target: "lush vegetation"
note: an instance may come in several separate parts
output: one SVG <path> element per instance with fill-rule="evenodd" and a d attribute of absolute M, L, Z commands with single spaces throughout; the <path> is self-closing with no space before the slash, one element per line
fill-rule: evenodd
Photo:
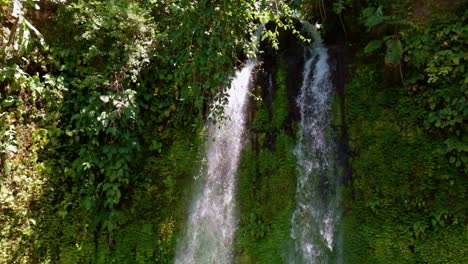
<path fill-rule="evenodd" d="M 1 213 L 0 260 L 7 263 L 38 263 L 42 262 L 67 263 L 151 262 L 164 263 L 171 261 L 175 248 L 176 233 L 184 221 L 192 176 L 198 165 L 200 133 L 212 101 L 226 99 L 223 91 L 241 58 L 254 55 L 256 48 L 251 39 L 259 21 L 279 20 L 279 13 L 289 12 L 288 6 L 281 2 L 265 3 L 259 8 L 249 1 L 90 1 L 77 0 L 69 1 L 1 0 L 0 132 Z M 264 35 L 274 44 L 276 34 L 274 29 Z"/>
<path fill-rule="evenodd" d="M 239 263 L 283 263 L 288 249 L 291 216 L 295 206 L 294 200 L 295 198 L 296 160 L 293 154 L 294 142 L 294 136 L 287 132 L 287 127 L 293 125 L 287 118 L 289 113 L 289 106 L 295 102 L 289 102 L 287 94 L 286 79 L 287 78 L 284 61 L 278 60 L 273 84 L 266 81 L 261 82 L 263 86 L 256 86 L 253 96 L 252 105 L 254 114 L 251 118 L 250 142 L 245 148 L 239 168 L 238 198 L 240 219 L 239 227 L 237 233 L 237 242 L 236 249 Z M 264 93 L 268 88 L 264 85 L 275 85 L 269 89 L 274 90 L 274 95 Z M 274 98 L 269 104 L 267 99 L 270 95 Z"/>
<path fill-rule="evenodd" d="M 443 1 L 428 1 L 424 3 L 416 1 L 371 1 L 365 6 L 361 7 L 359 19 L 366 36 L 365 40 L 359 42 L 357 57 L 351 68 L 351 77 L 345 88 L 345 106 L 351 152 L 350 161 L 353 177 L 347 192 L 344 228 L 347 260 L 351 263 L 462 263 L 466 256 L 466 209 L 465 196 L 468 142 L 467 137 L 467 81 L 465 72 L 467 33 L 465 4 L 461 1 L 448 4 Z"/>
<path fill-rule="evenodd" d="M 259 1 L 259 7 L 251 1 L 136 0 L 86 1 L 0 0 L 0 263 L 171 263 L 179 233 L 185 222 L 192 181 L 203 157 L 203 127 L 209 111 L 215 111 L 222 119 L 222 109 L 210 109 L 214 100 L 225 101 L 225 89 L 236 66 L 257 52 L 252 40 L 259 23 L 268 24 L 261 37 L 268 57 L 274 56 L 272 71 L 273 94 L 268 94 L 268 78 L 257 84 L 251 95 L 248 137 L 239 168 L 238 202 L 239 222 L 236 245 L 237 261 L 241 263 L 281 263 L 288 246 L 290 218 L 294 205 L 296 162 L 292 150 L 295 145 L 297 127 L 290 83 L 294 82 L 282 49 L 285 31 L 298 35 L 293 16 L 297 15 L 324 24 L 324 40 L 331 43 L 345 41 L 355 58 L 350 66 L 344 97 L 336 100 L 336 114 L 348 129 L 352 177 L 344 189 L 344 250 L 346 263 L 461 263 L 467 258 L 466 241 L 467 234 L 465 193 L 468 153 L 466 49 L 468 32 L 466 1 L 350 0 Z"/>

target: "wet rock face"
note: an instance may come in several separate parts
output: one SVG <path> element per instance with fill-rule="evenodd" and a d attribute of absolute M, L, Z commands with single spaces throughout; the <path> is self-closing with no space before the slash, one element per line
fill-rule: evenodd
<path fill-rule="evenodd" d="M 353 55 L 347 48 L 344 43 L 329 45 L 330 65 L 334 66 L 331 73 L 334 86 L 336 90 L 336 95 L 335 100 L 339 100 L 339 110 L 341 119 L 340 122 L 340 126 L 335 128 L 337 131 L 338 136 L 337 147 L 337 152 L 338 156 L 337 159 L 344 171 L 343 180 L 345 183 L 351 179 L 352 173 L 347 159 L 350 151 L 348 141 L 348 135 L 345 111 L 345 81 L 347 77 L 347 65 L 349 65 L 353 59 Z"/>
<path fill-rule="evenodd" d="M 338 100 L 339 109 L 337 109 L 340 113 L 334 113 L 341 117 L 339 127 L 335 127 L 338 136 L 337 141 L 337 159 L 344 171 L 343 179 L 345 182 L 351 179 L 352 173 L 347 161 L 349 151 L 348 140 L 348 136 L 345 112 L 345 81 L 348 76 L 348 67 L 354 59 L 354 52 L 347 47 L 343 37 L 336 36 L 332 39 L 324 39 L 328 49 L 329 59 L 329 63 L 331 67 L 331 79 L 335 88 L 335 100 Z M 285 51 L 286 61 L 288 65 L 288 89 L 290 97 L 290 102 L 294 102 L 299 92 L 299 84 L 303 78 L 302 74 L 304 61 L 304 55 L 301 51 L 303 51 L 302 44 L 290 38 L 290 43 Z M 296 107 L 290 116 L 292 120 L 297 121 L 299 117 Z"/>
<path fill-rule="evenodd" d="M 265 52 L 262 56 L 264 70 L 267 76 L 272 76 L 276 73 L 277 65 L 280 60 L 284 62 L 287 73 L 287 80 L 288 100 L 290 103 L 290 114 L 287 121 L 295 121 L 299 120 L 298 109 L 295 103 L 295 101 L 299 93 L 300 88 L 303 76 L 302 75 L 304 63 L 304 44 L 294 35 L 288 31 L 280 31 L 279 40 L 279 50 L 274 50 L 263 46 Z M 265 89 L 263 98 L 265 98 L 270 105 L 272 101 L 275 93 L 274 89 L 272 90 L 270 95 L 266 94 L 269 90 Z M 268 77 L 263 80 L 269 82 Z M 265 88 L 269 83 L 265 83 Z"/>
<path fill-rule="evenodd" d="M 262 43 L 261 48 L 262 52 L 260 56 L 261 63 L 253 77 L 254 81 L 252 93 L 261 97 L 271 114 L 273 110 L 273 103 L 278 86 L 275 82 L 274 77 L 278 70 L 279 64 L 286 70 L 286 82 L 289 111 L 286 123 L 284 129 L 291 136 L 296 137 L 297 133 L 294 124 L 300 121 L 300 112 L 296 100 L 298 97 L 303 79 L 304 61 L 304 50 L 305 44 L 300 41 L 297 37 L 290 32 L 284 31 L 280 31 L 279 40 L 279 50 L 273 50 L 268 43 Z M 353 52 L 348 49 L 341 37 L 334 36 L 334 38 L 324 40 L 326 47 L 328 48 L 331 80 L 335 89 L 335 99 L 340 107 L 333 110 L 340 112 L 334 114 L 340 117 L 339 124 L 335 127 L 337 136 L 337 151 L 338 155 L 337 159 L 341 166 L 345 171 L 343 180 L 346 181 L 351 178 L 351 172 L 347 163 L 347 158 L 349 150 L 348 143 L 348 136 L 346 127 L 344 98 L 345 80 L 347 76 L 347 67 L 353 59 Z M 255 111 L 254 102 L 250 101 L 248 111 L 248 123 L 251 124 Z M 266 138 L 266 146 L 274 148 L 273 144 L 275 136 L 274 133 L 267 133 Z M 250 140 L 257 149 L 260 147 L 256 143 L 255 131 L 251 131 L 250 136 Z M 250 125 L 246 125 L 251 130 Z"/>
<path fill-rule="evenodd" d="M 300 119 L 299 112 L 296 101 L 301 85 L 304 60 L 304 44 L 294 35 L 290 32 L 284 31 L 280 31 L 279 38 L 279 49 L 275 50 L 271 47 L 270 43 L 262 42 L 260 48 L 261 52 L 259 58 L 261 64 L 255 71 L 253 78 L 252 92 L 255 96 L 260 97 L 263 104 L 265 104 L 271 119 L 273 112 L 273 103 L 277 95 L 277 90 L 279 85 L 286 85 L 287 98 L 289 110 L 283 130 L 290 135 L 295 137 L 296 133 L 293 128 L 293 123 Z M 251 125 L 259 104 L 254 102 L 255 98 L 250 98 L 250 102 L 248 108 L 248 123 L 247 127 L 250 132 L 249 140 L 253 143 L 254 147 L 257 151 L 259 147 L 256 141 L 256 133 L 260 132 L 254 130 Z M 273 149 L 276 135 L 275 131 L 271 130 L 266 132 L 265 139 L 265 147 Z M 275 77 L 280 66 L 285 72 L 285 83 L 280 84 L 276 83 Z"/>
<path fill-rule="evenodd" d="M 288 79 L 287 77 L 288 100 L 292 102 L 290 112 L 289 119 L 296 121 L 300 119 L 299 112 L 297 107 L 295 103 L 296 99 L 299 95 L 301 83 L 303 78 L 304 56 L 304 52 L 303 44 L 298 42 L 293 36 L 289 36 L 285 50 L 284 55 L 284 59 L 286 66 Z"/>

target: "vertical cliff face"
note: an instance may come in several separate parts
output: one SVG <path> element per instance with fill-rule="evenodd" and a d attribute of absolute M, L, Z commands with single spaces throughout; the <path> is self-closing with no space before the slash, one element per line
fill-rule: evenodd
<path fill-rule="evenodd" d="M 262 45 L 261 64 L 255 78 L 255 82 L 250 99 L 247 143 L 242 156 L 239 171 L 238 199 L 239 207 L 239 225 L 236 238 L 236 255 L 238 263 L 283 263 L 286 256 L 289 240 L 290 220 L 295 204 L 296 166 L 296 159 L 293 153 L 296 137 L 299 114 L 295 103 L 295 99 L 299 91 L 302 78 L 303 58 L 303 46 L 294 36 L 283 31 L 280 35 L 280 50 L 272 50 Z"/>
<path fill-rule="evenodd" d="M 358 54 L 350 66 L 344 89 L 344 110 L 350 153 L 350 167 L 352 171 L 352 179 L 345 190 L 350 199 L 346 206 L 343 225 L 346 241 L 354 241 L 346 244 L 346 255 L 348 263 L 415 263 L 419 262 L 436 263 L 456 263 L 465 257 L 462 248 L 466 228 L 459 221 L 459 211 L 466 211 L 464 203 L 456 202 L 464 199 L 465 178 L 457 167 L 455 154 L 450 164 L 450 155 L 443 146 L 448 142 L 464 141 L 456 132 L 459 127 L 455 119 L 444 128 L 438 126 L 436 116 L 444 119 L 441 108 L 450 108 L 448 102 L 455 102 L 465 97 L 463 77 L 453 71 L 444 78 L 433 81 L 429 75 L 435 72 L 443 75 L 443 68 L 448 65 L 452 69 L 457 69 L 459 50 L 464 29 L 462 25 L 466 18 L 462 6 L 462 1 L 401 1 L 395 5 L 382 1 L 376 1 L 374 9 L 380 5 L 388 22 L 368 30 L 361 19 L 360 34 L 348 36 L 351 43 Z M 393 47 L 386 40 L 389 36 L 403 47 L 401 59 L 391 66 L 384 57 Z M 372 41 L 382 41 L 383 45 L 374 52 L 366 52 L 365 47 Z M 349 23 L 347 28 L 358 27 L 359 23 Z M 360 11 L 368 7 L 363 4 Z M 438 102 L 431 106 L 430 101 Z M 453 54 L 446 57 L 441 54 Z"/>
<path fill-rule="evenodd" d="M 249 106 L 248 143 L 241 160 L 239 180 L 239 207 L 240 223 L 237 235 L 237 258 L 240 263 L 276 263 L 293 262 L 294 243 L 290 233 L 292 226 L 291 218 L 297 205 L 297 183 L 299 175 L 297 155 L 293 155 L 300 137 L 301 110 L 298 101 L 304 81 L 304 68 L 306 59 L 304 51 L 308 46 L 291 33 L 283 31 L 279 37 L 279 50 L 268 49 L 268 45 L 263 46 L 260 69 L 256 74 Z M 329 136 L 336 141 L 336 148 L 329 158 L 337 161 L 336 167 L 345 168 L 347 149 L 344 116 L 343 93 L 345 61 L 343 47 L 336 45 L 330 49 L 329 54 L 322 63 L 329 65 L 328 71 L 331 90 L 330 107 L 331 111 Z M 339 259 L 340 250 L 328 250 L 331 259 Z M 341 242 L 340 230 L 335 230 L 337 242 Z M 304 104 L 314 107 L 319 102 L 304 102 Z M 315 70 L 318 59 L 314 59 L 311 68 Z M 312 71 L 305 78 L 316 79 Z M 344 182 L 340 172 L 336 183 Z M 324 187 L 323 192 L 328 192 L 322 183 L 318 185 Z M 322 235 L 317 233 L 314 239 Z M 296 227 L 296 233 L 300 231 Z"/>
<path fill-rule="evenodd" d="M 349 138 L 346 120 L 345 89 L 345 83 L 348 76 L 348 67 L 353 59 L 353 55 L 350 49 L 346 47 L 345 42 L 340 42 L 336 43 L 331 43 L 327 45 L 329 52 L 331 69 L 332 81 L 335 88 L 335 97 L 333 111 L 333 122 L 334 128 L 337 134 L 337 159 L 344 172 L 342 181 L 346 183 L 351 180 L 352 172 L 349 166 L 348 160 L 348 156 L 350 152 L 349 145 Z"/>

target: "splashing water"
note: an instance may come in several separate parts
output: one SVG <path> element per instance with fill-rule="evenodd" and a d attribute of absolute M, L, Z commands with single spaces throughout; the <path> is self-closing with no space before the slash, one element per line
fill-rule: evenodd
<path fill-rule="evenodd" d="M 300 112 L 300 138 L 295 150 L 297 161 L 298 177 L 296 191 L 296 199 L 297 205 L 291 220 L 291 234 L 294 244 L 294 254 L 289 258 L 289 263 L 330 263 L 334 245 L 335 226 L 338 216 L 338 204 L 337 187 L 338 179 L 335 164 L 335 148 L 330 128 L 332 116 L 331 108 L 333 87 L 330 78 L 330 69 L 328 63 L 328 53 L 319 36 L 314 34 L 315 42 L 313 46 L 305 48 L 305 61 L 302 86 L 297 102 Z"/>
<path fill-rule="evenodd" d="M 192 263 L 232 263 L 233 254 L 232 249 L 236 225 L 235 216 L 235 195 L 236 173 L 242 146 L 242 138 L 245 122 L 245 111 L 251 74 L 257 61 L 251 60 L 242 70 L 237 72 L 228 92 L 228 103 L 224 109 L 225 119 L 219 123 L 208 125 L 208 141 L 206 147 L 206 171 L 204 177 L 204 186 L 199 196 L 195 198 L 189 220 L 187 237 L 176 256 L 175 263 L 185 264 Z"/>

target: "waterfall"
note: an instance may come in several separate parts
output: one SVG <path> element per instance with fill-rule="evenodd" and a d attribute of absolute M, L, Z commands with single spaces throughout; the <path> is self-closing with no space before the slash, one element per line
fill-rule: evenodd
<path fill-rule="evenodd" d="M 195 198 L 189 219 L 187 237 L 177 252 L 175 263 L 185 264 L 190 263 L 232 263 L 232 250 L 236 224 L 235 217 L 235 195 L 236 173 L 242 146 L 242 138 L 245 122 L 245 111 L 251 75 L 256 61 L 250 60 L 243 69 L 237 72 L 228 91 L 228 103 L 224 108 L 224 119 L 220 122 L 208 124 L 208 140 L 206 144 L 206 170 L 202 178 L 204 185 L 200 195 Z"/>
<path fill-rule="evenodd" d="M 300 122 L 299 141 L 295 149 L 297 161 L 298 176 L 296 190 L 296 207 L 291 220 L 291 235 L 294 245 L 294 253 L 289 256 L 289 263 L 332 263 L 332 256 L 335 245 L 334 238 L 336 232 L 335 227 L 338 217 L 338 194 L 337 190 L 338 178 L 335 161 L 335 148 L 331 131 L 331 124 L 332 114 L 331 110 L 333 87 L 331 80 L 327 49 L 323 45 L 319 35 L 314 33 L 315 43 L 310 47 L 306 47 L 304 52 L 305 60 L 303 75 L 303 81 L 297 103 L 300 110 Z"/>

